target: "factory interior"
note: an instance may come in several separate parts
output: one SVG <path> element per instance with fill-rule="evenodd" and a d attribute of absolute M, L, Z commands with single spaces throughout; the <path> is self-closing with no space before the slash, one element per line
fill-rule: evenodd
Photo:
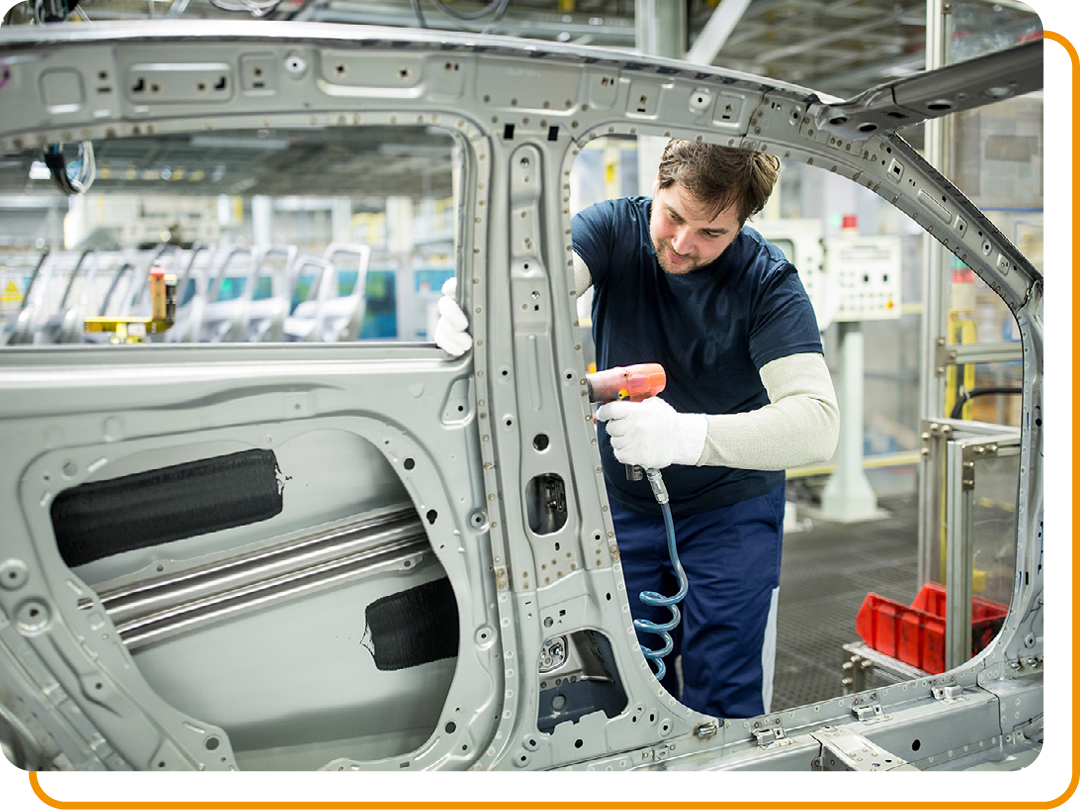
<path fill-rule="evenodd" d="M 47 352 L 58 345 L 136 341 L 170 344 L 432 342 L 443 284 L 455 274 L 461 194 L 456 141 L 446 130 L 428 123 L 413 126 L 217 128 L 193 134 L 146 133 L 67 150 L 68 173 L 59 181 L 39 149 L 10 150 L 0 157 L 0 355 L 9 350 Z M 827 463 L 788 470 L 773 711 L 834 698 L 934 671 L 931 661 L 906 662 L 880 649 L 859 623 L 874 600 L 902 607 L 928 604 L 928 583 L 946 582 L 946 516 L 973 530 L 970 578 L 975 603 L 1000 624 L 1014 591 L 1023 366 L 1018 322 L 998 295 L 895 208 L 860 185 L 818 167 L 783 160 L 780 181 L 766 208 L 747 223 L 789 256 L 811 296 L 841 410 L 841 446 Z M 69 13 L 92 21 L 162 18 L 329 22 L 484 33 L 684 59 L 760 75 L 843 99 L 936 65 L 960 62 L 1042 37 L 1041 19 L 1018 0 L 950 0 L 942 31 L 942 0 L 438 0 L 87 0 Z M 1043 260 L 1043 97 L 1038 91 L 905 129 L 900 135 L 956 184 L 1041 271 Z M 568 184 L 571 213 L 615 197 L 651 194 L 657 145 L 621 135 L 589 141 L 578 155 Z M 978 460 L 970 508 L 962 515 L 946 505 L 954 472 L 947 446 L 953 438 L 993 436 L 998 451 Z M 124 332 L 116 323 L 151 306 L 154 266 L 175 277 L 175 322 L 163 333 Z M 587 298 L 574 314 L 588 361 L 592 326 Z M 26 24 L 41 4 L 26 2 L 9 10 L 4 25 Z M 94 182 L 79 194 L 63 187 L 89 175 Z M 243 79 L 257 88 L 260 67 Z"/>

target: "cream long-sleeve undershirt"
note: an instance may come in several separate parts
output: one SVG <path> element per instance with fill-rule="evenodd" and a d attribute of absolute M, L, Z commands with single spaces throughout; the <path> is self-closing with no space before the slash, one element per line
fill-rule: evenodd
<path fill-rule="evenodd" d="M 801 353 L 775 359 L 761 368 L 760 375 L 771 403 L 751 412 L 735 414 L 707 414 L 708 427 L 698 466 L 726 466 L 739 469 L 780 470 L 829 460 L 835 450 L 839 433 L 839 411 L 832 381 L 823 357 L 817 353 Z M 591 286 L 591 272 L 582 259 L 574 252 L 575 291 L 581 294 Z"/>
<path fill-rule="evenodd" d="M 696 465 L 719 465 L 742 469 L 781 470 L 828 460 L 835 450 L 839 433 L 839 411 L 830 375 L 822 354 L 802 353 L 779 358 L 761 367 L 760 374 L 771 403 L 753 411 L 735 414 L 707 415 L 708 427 L 704 448 Z"/>

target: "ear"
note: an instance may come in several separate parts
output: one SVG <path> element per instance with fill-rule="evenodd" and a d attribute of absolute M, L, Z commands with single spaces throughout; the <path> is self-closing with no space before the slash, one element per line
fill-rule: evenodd
<path fill-rule="evenodd" d="M 655 197 L 659 190 L 660 184 L 659 172 L 654 180 L 653 187 L 652 192 L 653 190 L 653 197 Z"/>

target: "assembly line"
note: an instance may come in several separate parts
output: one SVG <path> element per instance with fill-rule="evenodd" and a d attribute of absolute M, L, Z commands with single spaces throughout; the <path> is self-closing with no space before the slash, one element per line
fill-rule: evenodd
<path fill-rule="evenodd" d="M 618 2 L 459 2 L 171 4 L 168 19 L 121 20 L 112 2 L 71 8 L 59 0 L 11 10 L 0 27 L 0 449 L 0 501 L 9 518 L 0 532 L 0 745 L 22 770 L 410 770 L 915 771 L 1026 768 L 1042 752 L 1044 668 L 1042 138 L 1042 27 L 1018 4 L 835 9 L 753 0 L 662 5 L 636 0 L 636 50 L 629 50 Z M 852 91 L 849 64 L 827 48 L 830 14 L 881 43 L 879 81 Z M 843 549 L 849 560 L 817 572 L 817 594 L 793 588 L 816 543 Z M 927 50 L 918 69 L 885 59 L 888 19 Z M 745 71 L 744 48 L 785 11 L 760 75 Z M 839 96 L 799 83 L 831 57 Z M 938 60 L 962 20 L 976 53 Z M 831 634 L 807 653 L 794 636 L 819 625 Z M 858 609 L 829 600 L 845 588 L 866 595 Z M 978 46 L 991 19 L 1000 39 Z"/>

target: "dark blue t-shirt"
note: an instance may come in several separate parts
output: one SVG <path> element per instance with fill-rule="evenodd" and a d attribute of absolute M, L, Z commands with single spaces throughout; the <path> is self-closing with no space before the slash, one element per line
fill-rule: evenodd
<path fill-rule="evenodd" d="M 590 269 L 594 287 L 592 314 L 598 370 L 652 361 L 663 365 L 668 379 L 662 398 L 682 413 L 728 414 L 752 411 L 770 403 L 758 371 L 767 363 L 792 354 L 823 351 L 814 311 L 795 269 L 782 252 L 746 226 L 715 262 L 687 275 L 668 275 L 658 264 L 649 233 L 650 197 L 631 197 L 601 202 L 577 214 L 572 221 L 572 247 Z M 663 470 L 674 514 L 693 514 L 725 506 L 770 492 L 784 482 L 784 471 L 740 470 L 726 467 L 673 465 Z M 634 511 L 653 513 L 657 508 L 647 481 L 627 482 L 623 464 L 615 459 L 604 425 L 599 423 L 599 443 L 609 498 Z"/>

